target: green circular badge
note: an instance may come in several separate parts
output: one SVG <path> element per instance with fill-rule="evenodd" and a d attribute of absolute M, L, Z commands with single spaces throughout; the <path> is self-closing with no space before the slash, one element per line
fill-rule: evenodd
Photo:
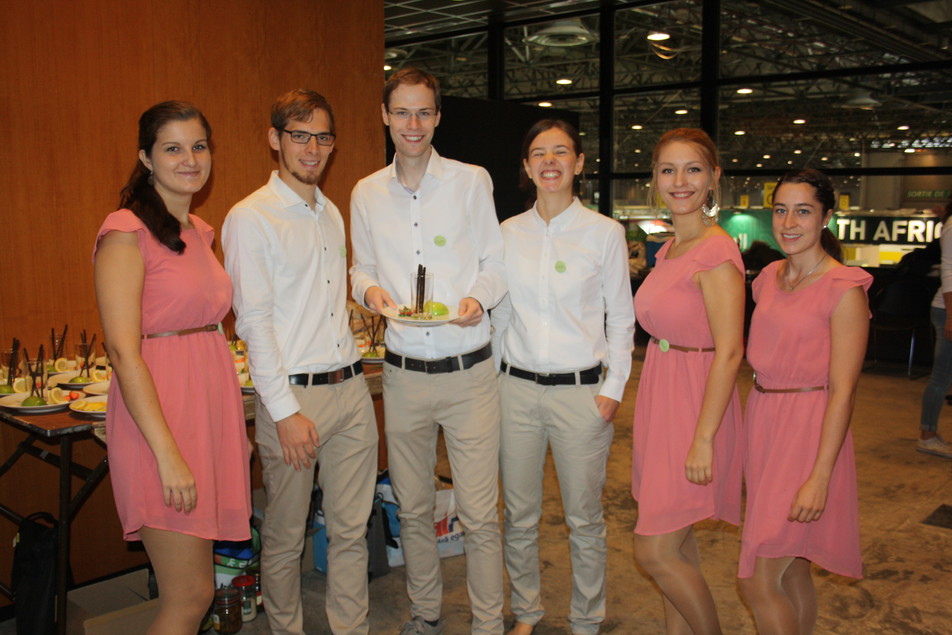
<path fill-rule="evenodd" d="M 346 246 L 342 244 L 339 248 L 339 252 L 341 257 L 344 258 L 346 257 L 346 251 L 347 253 Z"/>
<path fill-rule="evenodd" d="M 658 343 L 659 347 L 662 352 L 668 352 L 670 348 L 670 346 L 669 342 L 665 339 L 662 339 L 658 341 Z"/>
<path fill-rule="evenodd" d="M 560 260 L 555 263 L 555 270 L 559 273 L 563 273 L 566 271 L 567 267 L 565 263 L 565 262 Z"/>
<path fill-rule="evenodd" d="M 446 239 L 443 235 L 438 235 L 434 237 L 434 244 L 441 247 L 446 245 Z"/>

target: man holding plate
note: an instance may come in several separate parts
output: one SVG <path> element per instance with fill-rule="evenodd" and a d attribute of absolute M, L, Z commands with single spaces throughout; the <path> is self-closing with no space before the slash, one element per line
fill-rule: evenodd
<path fill-rule="evenodd" d="M 430 143 L 441 116 L 439 82 L 433 75 L 406 67 L 388 79 L 383 92 L 382 117 L 397 151 L 392 164 L 358 182 L 351 196 L 351 215 L 354 262 L 351 272 L 354 300 L 375 311 L 390 316 L 413 303 L 411 298 L 420 290 L 458 316 L 448 321 L 436 315 L 431 320 L 391 319 L 387 330 L 383 385 L 389 467 L 400 516 L 411 618 L 402 628 L 402 634 L 439 635 L 445 631 L 440 617 L 442 593 L 439 558 L 433 524 L 435 450 L 439 426 L 443 427 L 459 515 L 465 531 L 468 588 L 472 613 L 472 633 L 503 633 L 502 558 L 497 508 L 498 486 L 499 410 L 496 374 L 491 357 L 489 311 L 506 294 L 502 239 L 493 203 L 491 178 L 483 168 L 440 157 Z"/>
<path fill-rule="evenodd" d="M 248 345 L 249 366 L 256 392 L 256 435 L 268 499 L 262 533 L 262 592 L 272 634 L 303 635 L 300 562 L 316 460 L 328 538 L 326 612 L 332 634 L 365 634 L 369 632 L 366 526 L 374 497 L 378 438 L 373 408 L 346 310 L 346 245 L 343 220 L 336 207 L 317 186 L 336 141 L 332 109 L 324 97 L 310 90 L 291 90 L 273 104 L 269 142 L 278 155 L 278 170 L 273 172 L 268 183 L 231 208 L 223 228 L 225 266 L 233 281 L 237 333 Z"/>

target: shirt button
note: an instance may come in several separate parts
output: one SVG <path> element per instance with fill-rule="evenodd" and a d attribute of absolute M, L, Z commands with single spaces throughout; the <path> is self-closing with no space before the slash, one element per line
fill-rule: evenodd
<path fill-rule="evenodd" d="M 416 252 L 417 256 L 418 254 L 419 256 L 420 252 L 418 249 Z"/>
<path fill-rule="evenodd" d="M 413 199 L 416 200 L 417 200 L 417 195 L 413 195 Z"/>
<path fill-rule="evenodd" d="M 414 227 L 418 227 L 418 222 L 414 222 L 413 225 Z"/>

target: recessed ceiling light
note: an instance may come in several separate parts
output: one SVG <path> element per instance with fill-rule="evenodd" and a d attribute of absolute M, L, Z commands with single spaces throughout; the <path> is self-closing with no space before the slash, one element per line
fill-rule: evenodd
<path fill-rule="evenodd" d="M 573 80 L 569 78 L 558 78 L 555 83 L 559 85 L 571 85 L 573 82 Z"/>
<path fill-rule="evenodd" d="M 639 124 L 633 124 L 635 125 L 631 125 L 631 129 L 634 130 L 642 130 L 643 128 L 643 126 Z"/>
<path fill-rule="evenodd" d="M 733 163 L 737 163 L 738 161 L 738 159 L 736 158 L 732 158 L 731 161 Z"/>
<path fill-rule="evenodd" d="M 802 153 L 802 150 L 798 149 L 795 149 L 794 152 L 795 155 L 798 155 Z"/>
<path fill-rule="evenodd" d="M 911 129 L 910 128 L 910 126 L 906 125 L 901 125 L 897 127 L 897 130 L 903 131 Z"/>
<path fill-rule="evenodd" d="M 753 91 L 753 89 L 747 87 L 737 88 L 736 93 L 741 94 L 751 94 Z"/>
<path fill-rule="evenodd" d="M 634 150 L 634 151 L 637 155 L 637 153 L 641 153 L 643 151 L 639 148 L 637 149 Z"/>
<path fill-rule="evenodd" d="M 765 159 L 770 159 L 771 157 L 772 156 L 768 154 L 764 154 L 762 158 Z"/>
<path fill-rule="evenodd" d="M 822 158 L 821 156 L 821 161 L 828 161 L 828 157 L 824 156 Z"/>
<path fill-rule="evenodd" d="M 647 36 L 647 39 L 651 41 L 664 41 L 670 39 L 670 34 L 660 31 L 650 31 Z"/>
<path fill-rule="evenodd" d="M 541 107 L 547 108 L 552 107 L 553 104 L 551 102 L 543 101 L 544 102 L 540 102 L 537 104 L 540 108 Z"/>
<path fill-rule="evenodd" d="M 792 160 L 788 160 L 787 163 L 788 165 L 792 165 L 793 163 L 793 161 Z"/>
<path fill-rule="evenodd" d="M 684 108 L 680 108 L 680 109 L 675 110 L 675 114 L 678 115 L 683 115 L 688 114 L 688 110 Z"/>
<path fill-rule="evenodd" d="M 861 153 L 859 152 L 855 152 L 853 156 L 856 157 L 861 157 Z"/>
<path fill-rule="evenodd" d="M 384 65 L 383 68 L 384 71 L 388 71 L 392 70 L 392 67 L 389 65 Z"/>
<path fill-rule="evenodd" d="M 757 162 L 756 167 L 759 168 L 763 167 L 763 164 L 762 163 L 758 163 Z"/>
<path fill-rule="evenodd" d="M 903 151 L 906 153 L 914 153 L 917 151 L 913 148 L 907 148 Z"/>
<path fill-rule="evenodd" d="M 801 118 L 800 118 L 793 120 L 792 124 L 801 125 L 806 123 L 806 120 Z"/>

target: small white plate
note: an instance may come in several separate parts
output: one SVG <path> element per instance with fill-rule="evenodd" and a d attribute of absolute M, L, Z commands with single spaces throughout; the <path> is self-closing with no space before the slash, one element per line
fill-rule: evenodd
<path fill-rule="evenodd" d="M 72 383 L 67 380 L 77 377 L 77 370 L 65 373 L 61 373 L 50 378 L 48 381 L 48 386 L 57 386 L 69 390 L 78 390 L 83 391 L 88 387 L 98 382 L 93 381 L 82 383 Z"/>
<path fill-rule="evenodd" d="M 22 401 L 27 397 L 26 393 L 19 393 L 0 398 L 0 406 L 18 414 L 47 414 L 62 411 L 69 407 L 69 403 L 57 404 L 50 404 L 39 406 L 31 406 L 25 407 L 21 405 Z"/>
<path fill-rule="evenodd" d="M 450 322 L 458 317 L 456 309 L 450 309 L 447 315 L 422 319 L 413 317 L 404 316 L 400 316 L 398 310 L 389 307 L 385 307 L 382 312 L 384 316 L 391 320 L 401 323 L 416 326 L 438 326 Z"/>
<path fill-rule="evenodd" d="M 86 385 L 80 390 L 87 395 L 107 395 L 111 383 L 109 381 L 105 381 Z"/>
<path fill-rule="evenodd" d="M 94 419 L 106 419 L 106 411 L 88 411 L 82 410 L 79 406 L 85 403 L 94 402 L 98 402 L 107 403 L 107 395 L 95 395 L 82 399 L 76 400 L 67 404 L 70 410 L 76 414 Z"/>

